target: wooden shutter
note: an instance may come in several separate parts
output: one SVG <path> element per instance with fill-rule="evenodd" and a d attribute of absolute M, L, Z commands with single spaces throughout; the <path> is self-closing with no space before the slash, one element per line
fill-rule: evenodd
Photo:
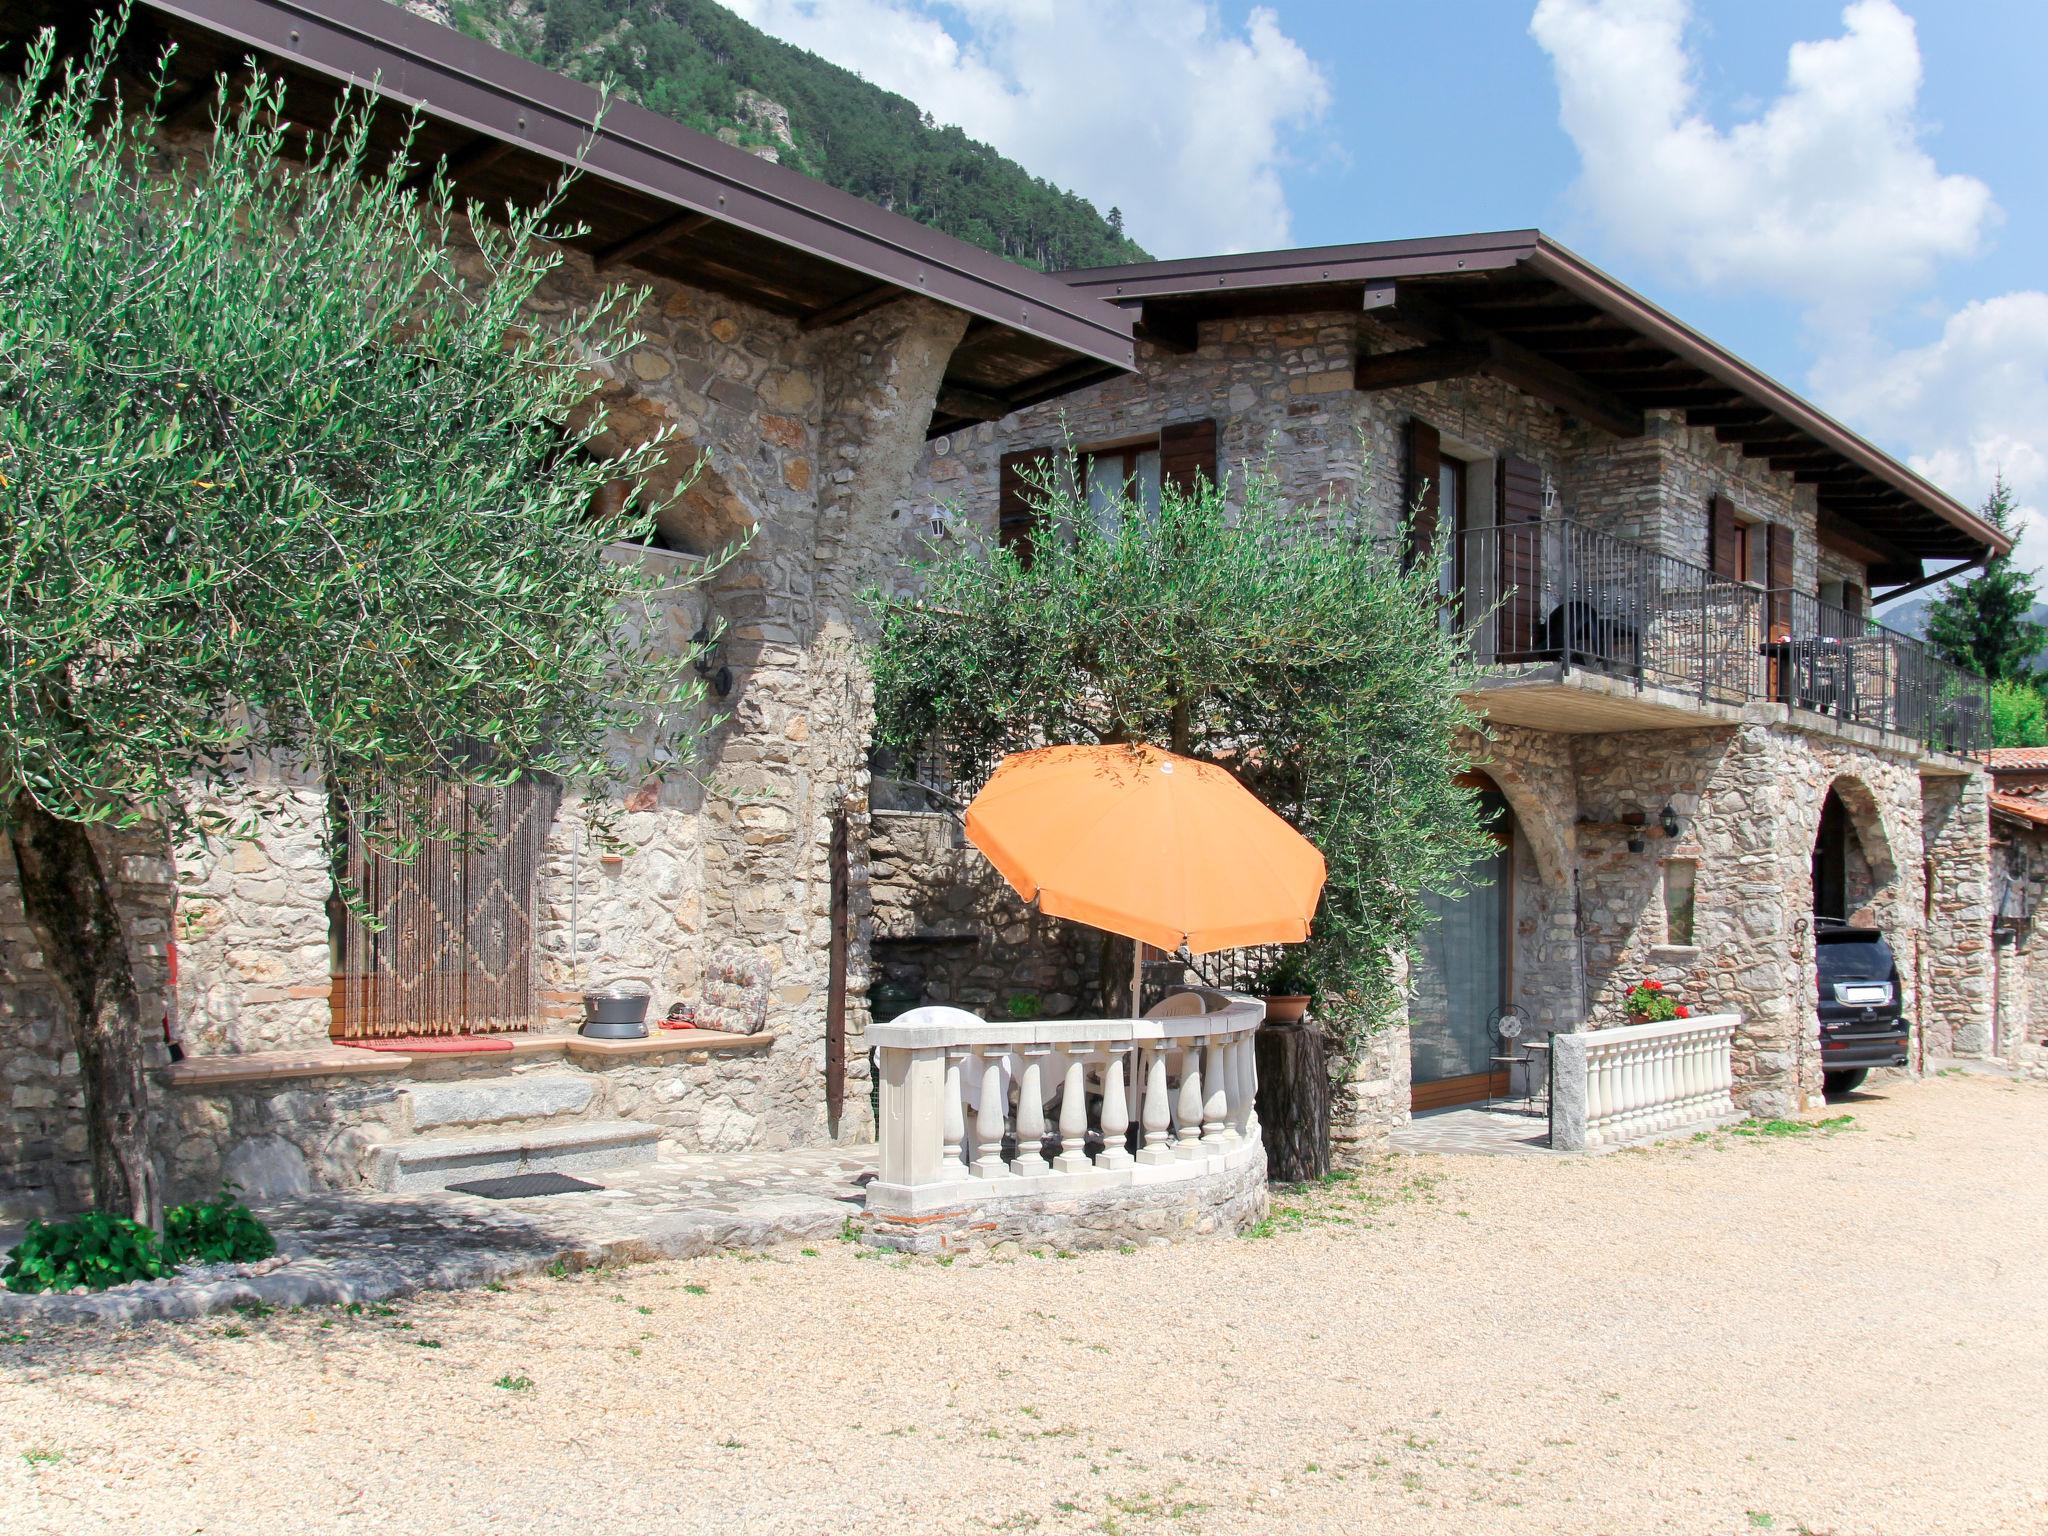
<path fill-rule="evenodd" d="M 1160 460 L 1162 485 L 1177 488 L 1183 494 L 1194 493 L 1198 477 L 1206 479 L 1212 486 L 1218 483 L 1217 426 L 1215 420 L 1206 418 L 1165 426 L 1160 433 Z"/>
<path fill-rule="evenodd" d="M 1405 559 L 1410 567 L 1419 559 L 1426 558 L 1436 538 L 1440 502 L 1441 460 L 1440 435 L 1438 429 L 1420 418 L 1410 418 L 1407 428 L 1406 459 L 1403 516 L 1409 519 Z"/>
<path fill-rule="evenodd" d="M 1766 526 L 1766 559 L 1770 634 L 1773 639 L 1787 638 L 1791 633 L 1793 592 L 1795 575 L 1793 530 L 1773 522 Z"/>
<path fill-rule="evenodd" d="M 1502 660 L 1523 659 L 1541 649 L 1539 633 L 1546 617 L 1542 610 L 1542 562 L 1541 557 L 1543 497 L 1541 469 L 1533 462 L 1510 454 L 1496 460 L 1496 521 L 1498 525 L 1499 649 Z"/>
<path fill-rule="evenodd" d="M 1034 464 L 1047 459 L 1045 450 L 1028 450 L 1004 455 L 999 462 L 998 509 L 998 541 L 1001 547 L 1012 550 L 1027 567 L 1031 562 L 1037 517 L 1033 501 L 1035 493 L 1026 476 Z"/>
<path fill-rule="evenodd" d="M 1717 578 L 1728 581 L 1740 581 L 1744 574 L 1739 568 L 1737 521 L 1734 503 L 1726 496 L 1718 494 L 1711 498 L 1708 535 L 1708 566 Z"/>

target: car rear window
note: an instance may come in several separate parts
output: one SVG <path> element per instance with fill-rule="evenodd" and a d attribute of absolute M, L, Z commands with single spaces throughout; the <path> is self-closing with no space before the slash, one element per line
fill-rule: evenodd
<path fill-rule="evenodd" d="M 1818 969 L 1821 980 L 1832 981 L 1889 979 L 1894 960 L 1887 945 L 1880 939 L 1857 940 L 1823 941 L 1818 946 Z"/>

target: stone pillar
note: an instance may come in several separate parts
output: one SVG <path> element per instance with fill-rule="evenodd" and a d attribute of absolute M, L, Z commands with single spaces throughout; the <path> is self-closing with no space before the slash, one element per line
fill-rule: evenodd
<path fill-rule="evenodd" d="M 1987 777 L 1980 771 L 1963 776 L 1922 777 L 1922 831 L 1928 881 L 1922 964 L 1923 988 L 1919 1001 L 1923 1050 L 1928 1057 L 1988 1055 L 1992 1042 L 1992 957 L 1988 884 L 1989 834 Z"/>
<path fill-rule="evenodd" d="M 1551 1148 L 1563 1150 L 1585 1150 L 1587 1134 L 1587 1034 L 1579 1030 L 1552 1034 L 1552 1073 L 1549 1114 Z"/>

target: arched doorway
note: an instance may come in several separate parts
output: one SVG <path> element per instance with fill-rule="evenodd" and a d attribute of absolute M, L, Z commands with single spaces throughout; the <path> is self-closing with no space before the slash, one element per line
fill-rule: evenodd
<path fill-rule="evenodd" d="M 1896 876 L 1876 802 L 1867 787 L 1852 777 L 1836 778 L 1825 796 L 1810 858 L 1812 908 L 1815 918 L 1846 922 L 1859 917 L 1883 927 Z"/>
<path fill-rule="evenodd" d="M 1434 915 L 1411 951 L 1409 1012 L 1412 1110 L 1419 1111 L 1448 1107 L 1507 1092 L 1508 1076 L 1491 1061 L 1500 1051 L 1492 1031 L 1493 1014 L 1511 994 L 1514 862 L 1514 813 L 1494 781 L 1476 773 L 1460 781 L 1477 792 L 1495 845 L 1470 868 L 1462 888 L 1451 894 L 1429 893 L 1424 899 Z"/>

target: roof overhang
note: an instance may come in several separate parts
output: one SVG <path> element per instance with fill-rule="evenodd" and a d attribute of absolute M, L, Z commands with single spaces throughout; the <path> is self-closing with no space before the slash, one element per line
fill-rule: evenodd
<path fill-rule="evenodd" d="M 396 146 L 411 110 L 422 120 L 416 151 L 428 164 L 444 156 L 459 196 L 497 206 L 540 196 L 574 163 L 582 169 L 561 216 L 587 230 L 572 242 L 606 268 L 629 268 L 738 297 L 817 330 L 837 325 L 909 295 L 925 295 L 973 317 L 951 360 L 932 425 L 935 434 L 1092 383 L 1133 367 L 1132 316 L 1053 277 L 1014 264 L 622 100 L 607 104 L 599 128 L 597 90 L 378 0 L 135 0 L 121 63 L 129 81 L 144 79 L 167 43 L 178 45 L 167 109 L 202 124 L 217 75 L 252 59 L 287 85 L 286 112 L 297 123 L 324 128 L 341 91 L 359 87 L 404 110 L 377 114 L 379 148 Z M 82 47 L 95 16 L 114 9 L 112 0 L 19 0 L 0 8 L 1 67 L 18 68 L 19 42 L 52 25 L 67 49 Z"/>
<path fill-rule="evenodd" d="M 1168 346 L 1186 345 L 1193 324 L 1204 318 L 1295 312 L 1370 311 L 1416 344 L 1360 359 L 1360 387 L 1379 387 L 1475 372 L 1491 372 L 1611 432 L 1641 431 L 1644 412 L 1665 409 L 1816 490 L 1822 541 L 1852 550 L 1871 567 L 1874 584 L 1904 587 L 1925 578 L 1924 561 L 1976 561 L 2010 549 L 2012 541 L 1968 508 L 1783 386 L 1535 229 L 1205 258 L 1064 273 L 1077 290 L 1130 307 L 1141 316 L 1140 334 Z"/>

